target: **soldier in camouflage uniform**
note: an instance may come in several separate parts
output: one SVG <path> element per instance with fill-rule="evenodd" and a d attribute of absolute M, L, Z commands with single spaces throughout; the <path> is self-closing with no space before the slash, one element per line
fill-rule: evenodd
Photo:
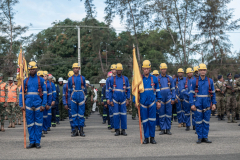
<path fill-rule="evenodd" d="M 214 87 L 216 91 L 216 96 L 217 106 L 218 120 L 224 120 L 225 104 L 225 97 L 226 85 L 225 83 L 222 75 L 220 75 L 218 76 L 218 80 L 215 84 L 214 82 Z"/>
<path fill-rule="evenodd" d="M 5 87 L 7 91 L 5 99 L 5 103 L 7 116 L 8 116 L 9 124 L 8 128 L 15 128 L 15 124 L 16 118 L 17 107 L 19 103 L 19 99 L 17 95 L 17 91 L 18 89 L 17 84 L 16 86 L 13 82 L 13 77 L 9 77 L 8 79 L 8 83 Z"/>
<path fill-rule="evenodd" d="M 236 91 L 236 106 L 237 104 L 236 109 L 236 120 L 239 120 L 239 116 L 240 106 L 240 80 L 239 75 L 235 75 L 234 78 L 235 79 L 234 82 L 236 86 L 237 90 Z"/>
<path fill-rule="evenodd" d="M 101 83 L 99 89 L 98 87 L 97 96 L 97 104 L 99 108 L 99 112 L 101 117 L 103 116 L 103 109 L 104 107 L 101 102 L 102 92 L 102 88 Z M 105 124 L 104 122 L 103 124 Z"/>
<path fill-rule="evenodd" d="M 17 107 L 16 113 L 16 117 L 15 126 L 17 123 L 18 120 L 18 125 L 21 125 L 22 112 L 20 106 L 19 105 L 15 106 Z M 19 97 L 19 94 L 21 87 L 20 85 L 17 90 L 17 97 Z M 17 79 L 15 77 L 14 79 L 14 84 L 17 85 L 18 83 Z"/>
<path fill-rule="evenodd" d="M 87 92 L 86 99 L 85 112 L 85 116 L 87 120 L 88 118 L 89 117 L 91 113 L 92 103 L 93 99 L 92 98 L 92 92 L 91 88 L 90 83 L 87 79 L 86 82 L 86 86 Z"/>
<path fill-rule="evenodd" d="M 235 94 L 237 89 L 236 86 L 236 85 L 232 79 L 232 75 L 230 72 L 227 76 L 226 87 L 226 101 L 227 105 L 226 108 L 228 120 L 228 123 L 238 123 L 235 121 L 236 111 L 236 94 Z M 230 111 L 232 111 L 232 121 L 230 118 Z"/>
<path fill-rule="evenodd" d="M 0 73 L 0 110 L 1 126 L 1 131 L 3 132 L 5 131 L 4 126 L 4 121 L 6 112 L 6 108 L 5 108 L 6 106 L 4 105 L 6 93 L 7 91 L 5 85 L 6 87 L 6 83 L 4 82 L 3 82 L 2 78 L 3 80 L 3 75 L 4 74 Z"/>

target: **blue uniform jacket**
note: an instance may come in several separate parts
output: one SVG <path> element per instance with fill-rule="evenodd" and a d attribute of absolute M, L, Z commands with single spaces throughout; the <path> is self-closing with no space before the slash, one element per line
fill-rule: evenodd
<path fill-rule="evenodd" d="M 73 90 L 72 79 L 72 77 L 69 77 L 68 82 L 68 89 L 69 95 L 72 95 L 72 100 L 81 100 L 85 99 L 84 94 L 86 94 L 85 89 L 86 88 L 85 81 L 85 77 L 83 76 L 82 75 L 83 85 L 84 88 L 81 88 L 81 80 L 80 75 L 77 76 L 73 75 L 74 79 L 75 86 L 75 90 L 79 92 L 74 92 L 76 93 L 72 94 Z"/>
<path fill-rule="evenodd" d="M 159 84 L 157 79 L 156 76 L 152 75 L 149 75 L 148 78 L 144 76 L 143 77 L 144 92 L 142 93 L 140 93 L 140 98 L 139 102 L 144 105 L 148 106 L 149 105 L 154 101 L 157 100 L 157 101 L 162 100 L 162 95 L 161 97 L 160 91 Z M 152 84 L 151 77 L 153 77 L 153 81 L 154 85 L 152 88 L 151 82 Z M 133 96 L 133 103 L 135 103 L 135 96 Z M 155 91 L 153 90 L 155 89 Z M 155 93 L 156 91 L 156 95 Z M 154 89 L 153 88 L 154 86 Z"/>
<path fill-rule="evenodd" d="M 57 84 L 55 84 L 56 92 L 56 99 L 55 106 L 58 106 L 59 102 L 59 98 L 60 92 L 59 85 Z"/>
<path fill-rule="evenodd" d="M 187 101 L 191 100 L 190 99 L 190 93 L 192 82 L 192 81 L 194 78 L 193 77 L 190 79 L 188 79 L 187 87 L 185 92 L 184 93 L 184 99 Z"/>
<path fill-rule="evenodd" d="M 190 93 L 190 103 L 192 107 L 192 105 L 199 106 L 203 106 L 210 107 L 212 101 L 212 104 L 216 104 L 216 98 L 214 86 L 212 79 L 208 78 L 210 79 L 210 84 L 212 92 L 212 96 L 210 101 L 210 97 L 200 97 L 203 96 L 209 96 L 209 86 L 207 76 L 203 81 L 199 75 L 198 87 L 199 85 L 198 90 L 199 92 L 197 94 L 195 98 L 194 99 L 196 84 L 196 78 L 192 80 L 192 84 L 191 89 L 189 93 Z"/>
<path fill-rule="evenodd" d="M 123 83 L 123 75 L 119 76 L 121 77 L 116 76 L 116 87 L 112 86 L 114 85 L 114 77 L 111 77 L 109 81 L 110 86 L 109 87 L 109 99 L 111 103 L 113 100 L 113 99 L 118 102 L 123 102 L 127 99 L 130 99 L 130 90 L 129 81 L 127 77 L 125 76 L 124 75 L 125 82 L 126 92 L 124 92 Z M 113 91 L 114 89 L 114 93 Z"/>
<path fill-rule="evenodd" d="M 28 89 L 26 93 L 31 92 L 23 97 L 25 97 L 25 102 L 26 106 L 31 107 L 36 107 L 34 108 L 41 106 L 45 107 L 47 103 L 47 96 L 46 85 L 44 84 L 44 80 L 41 76 L 40 79 L 41 86 L 43 93 L 43 99 L 41 99 L 39 95 L 36 94 L 40 93 L 38 91 L 39 87 L 38 86 L 38 81 L 37 74 L 35 74 L 32 78 L 30 75 L 27 88 Z M 22 87 L 19 96 L 19 106 L 22 107 L 23 107 L 22 96 Z M 24 88 L 25 88 L 27 77 L 24 81 Z M 32 93 L 34 94 L 29 94 Z"/>
<path fill-rule="evenodd" d="M 64 84 L 63 89 L 62 101 L 64 106 L 69 105 L 67 106 L 71 105 L 71 101 L 69 92 L 67 91 L 65 90 L 67 89 L 67 85 L 69 84 Z M 66 104 L 66 100 L 66 91 L 67 92 L 67 95 L 68 93 L 67 98 L 68 99 Z M 68 104 L 67 105 L 67 103 L 68 103 Z"/>
<path fill-rule="evenodd" d="M 183 77 L 181 80 L 178 76 L 178 85 L 176 84 L 177 82 L 177 78 L 174 79 L 175 91 L 176 96 L 177 96 L 181 99 L 185 98 L 184 97 L 184 93 L 186 92 L 185 85 L 186 81 L 186 77 Z"/>
<path fill-rule="evenodd" d="M 112 76 L 111 76 L 107 78 L 106 83 L 106 98 L 108 101 L 109 97 L 109 87 L 110 83 L 109 82 Z"/>
<path fill-rule="evenodd" d="M 105 102 L 103 103 L 106 104 L 106 100 L 107 102 L 106 97 L 106 86 L 105 84 L 102 88 L 101 97 L 101 102 Z"/>
<path fill-rule="evenodd" d="M 160 89 L 160 93 L 164 102 L 170 99 L 175 100 L 175 87 L 173 79 L 169 76 L 167 75 L 164 77 L 162 77 L 161 73 L 158 77 L 158 80 L 160 77 L 160 85 L 161 83 Z M 168 84 L 168 77 L 170 81 L 170 87 Z"/>
<path fill-rule="evenodd" d="M 47 88 L 47 105 L 51 106 L 52 100 L 52 92 L 49 81 L 47 81 L 46 90 Z"/>
<path fill-rule="evenodd" d="M 50 84 L 52 91 L 52 101 L 55 101 L 56 103 L 56 99 L 57 95 L 55 86 L 53 82 L 48 82 L 52 84 Z"/>

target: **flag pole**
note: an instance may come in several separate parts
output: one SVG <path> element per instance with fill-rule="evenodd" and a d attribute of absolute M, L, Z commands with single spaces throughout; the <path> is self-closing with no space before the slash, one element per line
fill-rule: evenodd
<path fill-rule="evenodd" d="M 23 68 L 25 68 L 25 66 L 22 66 L 26 64 L 24 63 L 23 62 L 23 57 L 22 50 L 22 46 L 20 46 L 20 54 L 22 54 L 20 65 L 20 73 L 21 81 L 22 95 L 23 109 L 24 107 L 23 114 L 23 121 L 24 137 L 24 147 L 26 150 L 26 116 L 25 105 L 24 90 L 25 92 L 24 85 L 24 81 Z"/>
<path fill-rule="evenodd" d="M 142 133 L 141 120 L 140 107 L 140 106 L 138 103 L 138 109 L 137 107 L 138 111 L 139 125 L 140 137 L 140 141 L 142 145 L 143 143 L 142 137 Z M 133 54 L 135 54 L 135 46 L 133 43 Z M 139 102 L 139 99 L 138 100 L 137 102 Z M 141 97 L 137 97 L 139 98 Z M 133 61 L 133 63 L 134 63 L 134 62 Z M 138 65 L 138 64 L 137 63 L 137 65 Z"/>

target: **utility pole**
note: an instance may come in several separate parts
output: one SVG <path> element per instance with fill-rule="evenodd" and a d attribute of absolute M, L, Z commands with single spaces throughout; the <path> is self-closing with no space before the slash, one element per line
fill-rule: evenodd
<path fill-rule="evenodd" d="M 79 75 L 80 74 L 81 76 L 81 68 L 82 70 L 81 65 L 81 41 L 80 34 L 81 30 L 80 29 L 81 27 L 86 28 L 99 28 L 97 29 L 104 28 L 109 29 L 109 26 L 105 27 L 107 26 L 69 26 L 67 25 L 63 26 L 55 25 L 57 26 L 53 26 L 52 28 L 56 27 L 57 28 L 78 28 L 78 63 L 80 67 Z"/>
<path fill-rule="evenodd" d="M 78 26 L 78 63 L 80 67 L 79 73 L 81 76 L 81 68 L 82 70 L 81 65 L 81 52 L 80 39 L 81 41 L 80 34 L 80 26 Z"/>

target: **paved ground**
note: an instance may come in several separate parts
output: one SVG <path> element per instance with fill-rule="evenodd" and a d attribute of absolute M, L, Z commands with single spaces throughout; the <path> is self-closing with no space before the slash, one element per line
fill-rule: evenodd
<path fill-rule="evenodd" d="M 85 129 L 86 138 L 78 137 L 70 138 L 70 129 L 68 120 L 62 121 L 61 124 L 54 128 L 42 140 L 41 144 L 42 148 L 38 150 L 34 148 L 28 150 L 23 148 L 23 126 L 18 126 L 14 129 L 8 129 L 7 127 L 5 132 L 0 132 L 0 159 L 82 159 L 129 159 L 142 160 L 149 159 L 147 160 L 156 159 L 181 159 L 187 160 L 194 159 L 196 160 L 215 159 L 219 160 L 234 159 L 240 160 L 240 127 L 236 124 L 228 124 L 224 121 L 218 122 L 216 117 L 211 118 L 209 139 L 214 142 L 211 144 L 196 144 L 197 136 L 193 130 L 187 132 L 182 128 L 177 128 L 177 122 L 174 122 L 172 126 L 172 130 L 173 135 L 164 135 L 160 136 L 156 131 L 156 138 L 157 144 L 140 145 L 138 122 L 136 119 L 134 122 L 129 114 L 128 119 L 128 124 L 127 137 L 120 136 L 116 137 L 108 130 L 106 125 L 103 125 L 100 116 L 95 112 L 86 122 L 87 126 Z M 5 126 L 8 126 L 7 121 Z"/>

